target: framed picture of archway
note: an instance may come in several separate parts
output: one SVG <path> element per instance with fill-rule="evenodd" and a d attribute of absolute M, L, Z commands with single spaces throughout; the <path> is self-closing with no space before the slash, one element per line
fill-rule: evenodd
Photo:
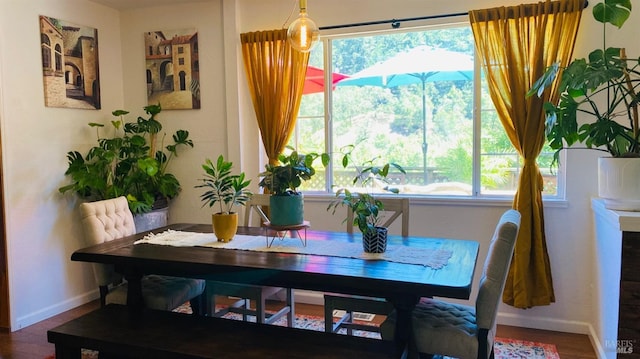
<path fill-rule="evenodd" d="M 182 29 L 180 30 L 167 30 L 149 31 L 144 34 L 146 70 L 146 79 L 148 104 L 156 104 L 160 103 L 163 109 L 200 109 L 200 87 L 199 64 L 198 32 L 194 29 Z"/>
<path fill-rule="evenodd" d="M 50 107 L 58 107 L 88 109 L 100 109 L 100 86 L 99 73 L 98 38 L 97 29 L 46 16 L 39 15 L 39 19 L 45 106 Z"/>

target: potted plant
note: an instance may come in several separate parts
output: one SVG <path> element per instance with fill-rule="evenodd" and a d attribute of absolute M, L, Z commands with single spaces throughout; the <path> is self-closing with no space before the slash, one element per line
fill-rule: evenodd
<path fill-rule="evenodd" d="M 558 64 L 551 66 L 529 91 L 528 96 L 540 94 L 551 85 L 552 81 L 561 73 L 558 89 L 560 96 L 558 104 L 545 103 L 545 110 L 547 115 L 546 134 L 552 149 L 556 150 L 554 162 L 557 163 L 560 150 L 579 144 L 588 148 L 606 152 L 611 156 L 599 158 L 599 193 L 609 209 L 640 210 L 640 187 L 637 180 L 640 176 L 640 130 L 638 114 L 638 93 L 640 89 L 640 61 L 638 57 L 628 58 L 624 48 L 606 47 L 606 29 L 608 23 L 620 28 L 628 18 L 631 12 L 631 0 L 606 0 L 593 6 L 593 18 L 602 24 L 603 48 L 592 51 L 587 59 L 575 59 L 565 68 L 561 70 Z M 623 188 L 610 186 L 617 184 L 630 185 Z"/>
<path fill-rule="evenodd" d="M 224 242 L 231 241 L 237 232 L 238 220 L 238 213 L 233 211 L 233 206 L 244 206 L 253 194 L 247 189 L 252 180 L 245 180 L 245 173 L 232 174 L 233 163 L 226 161 L 221 154 L 215 164 L 209 159 L 206 159 L 202 167 L 205 172 L 205 178 L 199 180 L 203 183 L 194 187 L 199 188 L 204 188 L 207 190 L 201 195 L 201 199 L 204 203 L 203 206 L 207 204 L 212 208 L 218 203 L 218 211 L 212 215 L 212 221 L 214 232 L 218 240 Z"/>
<path fill-rule="evenodd" d="M 364 190 L 354 191 L 347 188 L 341 188 L 336 191 L 335 198 L 326 209 L 334 214 L 338 207 L 347 206 L 353 213 L 353 224 L 359 228 L 363 237 L 363 248 L 365 252 L 380 253 L 386 251 L 387 233 L 387 228 L 379 226 L 380 212 L 384 210 L 384 205 L 375 195 L 373 189 L 375 182 L 388 183 L 388 177 L 390 169 L 394 168 L 406 175 L 405 169 L 396 163 L 385 163 L 379 166 L 374 164 L 375 160 L 368 160 L 361 166 L 356 166 L 357 173 L 352 182 L 353 185 Z M 350 145 L 343 149 L 342 165 L 345 169 L 352 161 L 352 152 L 356 146 Z M 397 194 L 399 189 L 388 186 L 384 186 L 383 190 L 388 192 Z"/>
<path fill-rule="evenodd" d="M 271 195 L 270 200 L 270 221 L 273 226 L 288 226 L 301 224 L 304 222 L 303 195 L 298 189 L 304 181 L 311 179 L 315 174 L 314 162 L 317 158 L 321 158 L 322 165 L 326 167 L 329 161 L 329 155 L 325 153 L 319 154 L 315 153 L 301 154 L 294 150 L 289 155 L 281 154 L 278 157 L 279 165 L 266 165 L 264 172 L 260 173 L 261 179 L 258 185 L 269 190 Z"/>
<path fill-rule="evenodd" d="M 72 192 L 84 199 L 92 201 L 126 196 L 131 210 L 134 215 L 147 213 L 158 208 L 166 208 L 169 200 L 177 196 L 181 189 L 178 179 L 167 171 L 169 163 L 177 156 L 179 147 L 194 147 L 187 130 L 177 130 L 172 137 L 172 143 L 164 145 L 166 134 L 162 133 L 162 125 L 156 118 L 162 109 L 160 104 L 143 107 L 148 118 L 138 117 L 135 122 L 125 122 L 124 116 L 130 113 L 124 109 L 111 112 L 117 118 L 111 122 L 111 136 L 102 138 L 100 131 L 106 125 L 98 123 L 89 123 L 89 126 L 96 129 L 97 145 L 91 148 L 84 156 L 78 151 L 67 152 L 68 166 L 65 175 L 71 177 L 72 183 L 58 188 L 61 193 Z"/>

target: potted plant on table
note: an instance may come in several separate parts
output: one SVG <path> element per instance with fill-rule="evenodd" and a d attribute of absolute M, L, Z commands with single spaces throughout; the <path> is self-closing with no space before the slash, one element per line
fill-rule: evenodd
<path fill-rule="evenodd" d="M 606 0 L 593 6 L 593 18 L 602 24 L 603 48 L 592 51 L 587 59 L 575 59 L 566 68 L 561 69 L 558 64 L 551 66 L 529 91 L 528 96 L 540 94 L 551 86 L 553 80 L 561 73 L 558 89 L 560 96 L 558 104 L 547 103 L 544 105 L 547 116 L 546 135 L 552 149 L 556 150 L 554 162 L 557 162 L 560 151 L 579 143 L 588 148 L 607 152 L 611 156 L 599 158 L 599 193 L 608 208 L 624 210 L 640 210 L 640 187 L 637 182 L 640 175 L 640 132 L 638 108 L 640 85 L 640 58 L 636 57 L 629 58 L 624 48 L 606 47 L 606 29 L 608 23 L 621 28 L 631 14 L 631 0 Z M 617 184 L 629 185 L 624 187 L 613 187 Z"/>
<path fill-rule="evenodd" d="M 266 165 L 264 172 L 260 173 L 261 179 L 259 186 L 267 189 L 270 193 L 270 210 L 271 212 L 270 223 L 275 226 L 289 226 L 302 224 L 304 221 L 303 194 L 298 190 L 303 181 L 309 180 L 315 175 L 316 171 L 314 167 L 314 163 L 317 158 L 320 158 L 323 166 L 327 166 L 329 162 L 329 155 L 325 153 L 319 154 L 315 153 L 301 154 L 294 150 L 289 155 L 281 154 L 278 157 L 279 165 Z"/>
<path fill-rule="evenodd" d="M 379 226 L 380 212 L 384 210 L 384 205 L 375 195 L 373 189 L 376 182 L 387 184 L 389 172 L 393 167 L 403 174 L 407 174 L 401 165 L 394 163 L 385 163 L 381 165 L 374 165 L 375 160 L 368 160 L 361 166 L 356 166 L 357 173 L 352 182 L 354 186 L 358 185 L 364 190 L 358 191 L 353 191 L 347 188 L 341 188 L 336 191 L 335 198 L 326 209 L 334 214 L 338 207 L 346 206 L 353 214 L 353 224 L 359 228 L 363 237 L 363 248 L 365 252 L 376 253 L 383 253 L 386 249 L 388 228 Z M 343 149 L 342 166 L 346 169 L 352 161 L 352 152 L 356 146 L 351 145 Z M 397 194 L 400 190 L 386 185 L 382 190 Z"/>
<path fill-rule="evenodd" d="M 124 118 L 129 112 L 125 110 L 116 110 L 111 113 L 117 118 L 111 122 L 111 137 L 102 137 L 100 131 L 106 125 L 98 123 L 89 123 L 89 126 L 96 129 L 97 145 L 91 148 L 84 156 L 78 151 L 67 152 L 68 166 L 65 174 L 71 178 L 72 183 L 58 188 L 61 193 L 72 192 L 84 199 L 93 201 L 126 196 L 131 210 L 137 220 L 142 215 L 157 209 L 166 209 L 169 200 L 177 196 L 181 189 L 181 185 L 176 177 L 167 171 L 169 163 L 178 156 L 178 149 L 182 147 L 194 147 L 193 142 L 189 137 L 189 131 L 179 130 L 172 135 L 172 143 L 164 145 L 166 135 L 162 133 L 162 125 L 156 118 L 162 109 L 160 104 L 143 107 L 148 118 L 138 117 L 135 122 L 126 122 Z M 140 230 L 139 223 L 135 227 Z M 166 222 L 166 213 L 163 214 Z"/>
<path fill-rule="evenodd" d="M 226 161 L 221 154 L 215 164 L 209 159 L 206 159 L 202 167 L 205 172 L 205 178 L 199 180 L 203 183 L 194 187 L 199 188 L 204 188 L 208 189 L 201 195 L 201 200 L 205 202 L 203 206 L 207 204 L 212 208 L 218 203 L 220 209 L 212 215 L 212 223 L 215 235 L 219 241 L 226 242 L 231 241 L 237 232 L 238 220 L 238 213 L 233 211 L 233 206 L 244 206 L 253 194 L 247 189 L 252 180 L 245 180 L 245 173 L 232 174 L 233 163 Z"/>

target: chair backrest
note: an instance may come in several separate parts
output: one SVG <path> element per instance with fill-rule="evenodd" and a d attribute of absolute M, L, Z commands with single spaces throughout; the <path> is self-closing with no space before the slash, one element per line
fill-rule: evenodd
<path fill-rule="evenodd" d="M 490 245 L 480 281 L 478 295 L 476 301 L 476 319 L 478 327 L 482 329 L 492 329 L 495 324 L 498 306 L 501 299 L 514 250 L 515 243 L 519 232 L 521 217 L 520 213 L 516 210 L 511 209 L 505 212 L 501 217 L 498 223 L 492 239 Z"/>
<path fill-rule="evenodd" d="M 388 227 L 400 216 L 402 221 L 401 228 L 401 232 L 402 236 L 407 237 L 409 234 L 409 198 L 376 197 L 378 199 L 383 203 L 384 212 L 391 214 L 382 225 L 384 227 Z M 347 211 L 347 233 L 354 233 L 354 214 L 349 208 Z"/>
<path fill-rule="evenodd" d="M 245 205 L 244 226 L 250 226 L 251 222 L 252 212 L 257 213 L 260 217 L 260 225 L 264 222 L 268 222 L 269 218 L 264 211 L 264 209 L 270 206 L 270 194 L 253 194 L 250 199 Z"/>
<path fill-rule="evenodd" d="M 85 244 L 89 245 L 94 245 L 131 235 L 136 234 L 136 229 L 132 214 L 129 208 L 126 197 L 119 197 L 117 198 L 80 204 L 80 208 L 81 220 L 84 231 Z M 111 266 L 97 264 L 93 264 L 94 273 L 99 286 L 107 285 L 119 279 Z"/>

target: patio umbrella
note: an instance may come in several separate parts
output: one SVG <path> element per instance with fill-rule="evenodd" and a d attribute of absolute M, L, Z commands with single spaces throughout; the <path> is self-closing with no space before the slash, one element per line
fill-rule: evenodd
<path fill-rule="evenodd" d="M 427 165 L 426 156 L 427 152 L 426 129 L 426 83 L 440 81 L 469 81 L 473 79 L 474 65 L 473 58 L 467 54 L 425 46 L 418 46 L 376 64 L 338 82 L 336 86 L 375 86 L 387 88 L 415 84 L 421 84 L 422 92 L 423 136 L 422 150 L 423 154 L 424 182 L 427 183 Z"/>
<path fill-rule="evenodd" d="M 313 66 L 308 66 L 307 69 L 303 91 L 303 94 L 319 93 L 324 91 L 324 70 Z M 332 73 L 332 85 L 334 85 L 338 82 L 348 77 L 348 76 L 343 74 L 337 73 Z"/>

